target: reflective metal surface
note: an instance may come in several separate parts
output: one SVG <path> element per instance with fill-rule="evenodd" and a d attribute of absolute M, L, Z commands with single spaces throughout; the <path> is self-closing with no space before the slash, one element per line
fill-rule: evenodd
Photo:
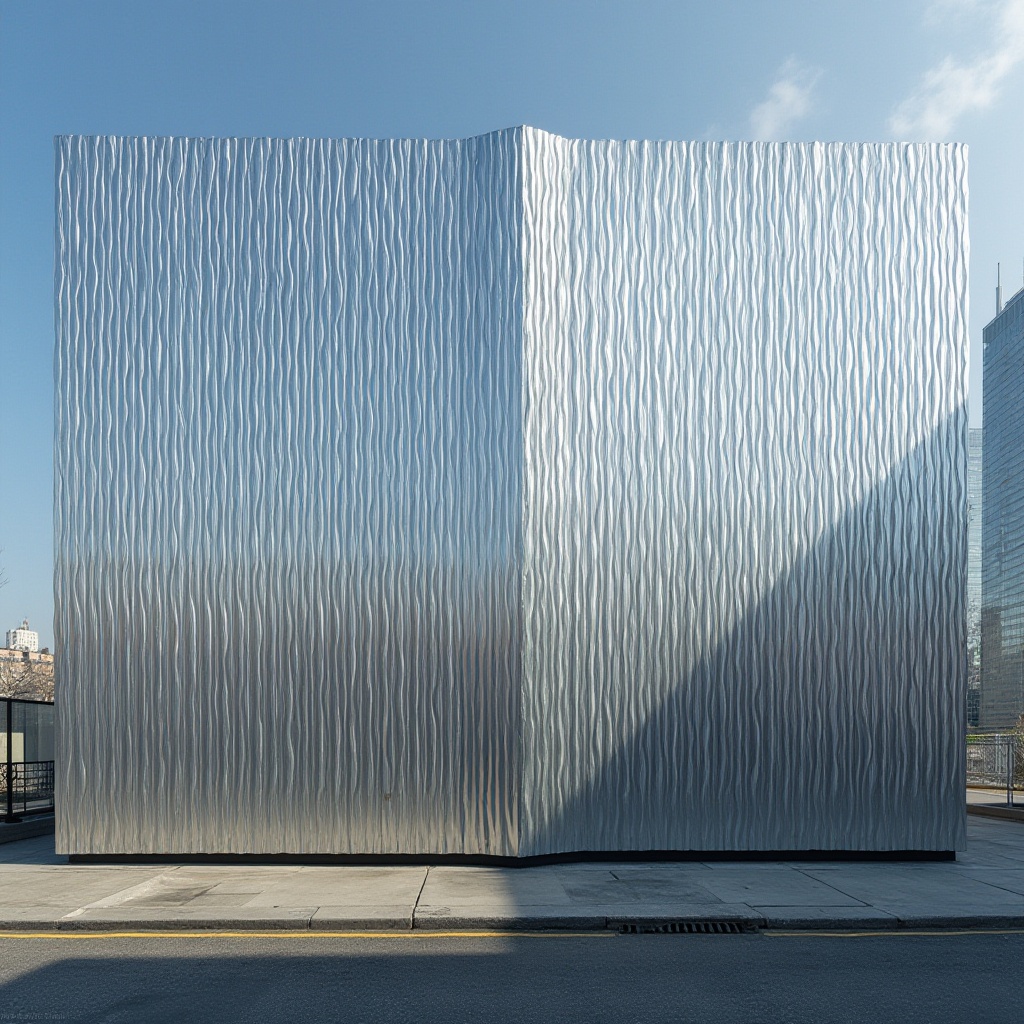
<path fill-rule="evenodd" d="M 520 128 L 459 142 L 65 139 L 57 141 L 57 437 L 58 847 L 66 852 L 541 853 L 594 849 L 952 849 L 963 845 L 966 394 L 966 151 L 960 146 L 589 143 Z"/>
<path fill-rule="evenodd" d="M 517 830 L 513 780 L 518 693 L 520 441 L 518 135 L 502 133 L 463 142 L 63 139 L 58 142 L 57 633 L 61 659 L 60 844 L 78 851 L 514 852 Z"/>
<path fill-rule="evenodd" d="M 858 849 L 951 848 L 963 842 L 966 306 L 966 170 L 964 149 L 950 146 L 746 145 L 577 142 L 529 132 L 524 156 L 524 351 L 525 395 L 522 855 L 557 849 Z"/>

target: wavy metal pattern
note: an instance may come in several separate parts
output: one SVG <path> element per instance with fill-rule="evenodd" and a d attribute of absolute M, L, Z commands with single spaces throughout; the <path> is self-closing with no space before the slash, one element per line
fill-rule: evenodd
<path fill-rule="evenodd" d="M 57 641 L 61 649 L 58 844 L 65 852 L 538 853 L 587 849 L 948 849 L 962 846 L 966 414 L 966 153 L 962 147 L 574 142 L 519 128 L 460 142 L 66 139 L 57 140 Z"/>
<path fill-rule="evenodd" d="M 518 133 L 505 132 L 460 142 L 63 138 L 57 142 L 57 645 L 61 652 L 59 844 L 69 852 L 514 852 L 517 830 L 513 782 L 519 670 L 520 347 Z"/>
<path fill-rule="evenodd" d="M 527 130 L 524 147 L 524 545 L 521 854 L 594 849 L 953 849 L 964 843 L 963 770 L 966 399 L 966 150 L 957 146 L 712 144 L 571 141 Z"/>

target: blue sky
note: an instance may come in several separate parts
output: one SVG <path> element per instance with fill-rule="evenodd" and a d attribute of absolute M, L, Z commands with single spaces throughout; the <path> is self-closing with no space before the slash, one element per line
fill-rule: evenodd
<path fill-rule="evenodd" d="M 994 312 L 995 265 L 1002 262 L 1005 295 L 1021 286 L 1024 250 L 1024 0 L 735 0 L 667 2 L 578 0 L 301 2 L 41 0 L 0 0 L 0 452 L 0 559 L 10 583 L 0 590 L 0 636 L 26 615 L 48 644 L 52 637 L 52 369 L 53 134 L 89 134 L 457 137 L 525 123 L 570 137 L 611 138 L 966 141 L 970 146 L 972 424 L 981 422 L 980 330 Z"/>

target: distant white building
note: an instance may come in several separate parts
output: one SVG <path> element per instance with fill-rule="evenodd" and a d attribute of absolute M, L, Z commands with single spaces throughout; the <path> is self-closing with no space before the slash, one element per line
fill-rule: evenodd
<path fill-rule="evenodd" d="M 20 628 L 7 631 L 7 649 L 37 653 L 39 649 L 39 637 L 37 632 L 30 630 L 28 620 L 24 619 Z"/>

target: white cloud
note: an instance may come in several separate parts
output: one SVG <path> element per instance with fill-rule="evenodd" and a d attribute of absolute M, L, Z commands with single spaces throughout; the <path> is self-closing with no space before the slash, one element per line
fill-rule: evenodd
<path fill-rule="evenodd" d="M 948 27 L 951 19 L 968 18 L 974 16 L 987 5 L 991 4 L 993 0 L 928 0 L 923 12 L 923 19 L 925 24 L 934 28 L 941 28 Z"/>
<path fill-rule="evenodd" d="M 975 0 L 945 0 L 946 5 L 961 16 L 969 13 L 990 18 L 995 28 L 991 50 L 966 61 L 948 56 L 925 73 L 917 90 L 896 107 L 889 120 L 889 131 L 894 137 L 911 140 L 935 141 L 948 138 L 961 118 L 968 114 L 988 108 L 997 98 L 1007 78 L 1024 60 L 1024 0 L 1006 0 L 985 4 Z"/>
<path fill-rule="evenodd" d="M 812 94 L 821 73 L 820 69 L 805 65 L 791 57 L 782 65 L 764 101 L 756 106 L 750 114 L 750 126 L 752 138 L 762 140 L 778 140 L 784 138 L 793 124 L 808 114 L 812 108 Z"/>

